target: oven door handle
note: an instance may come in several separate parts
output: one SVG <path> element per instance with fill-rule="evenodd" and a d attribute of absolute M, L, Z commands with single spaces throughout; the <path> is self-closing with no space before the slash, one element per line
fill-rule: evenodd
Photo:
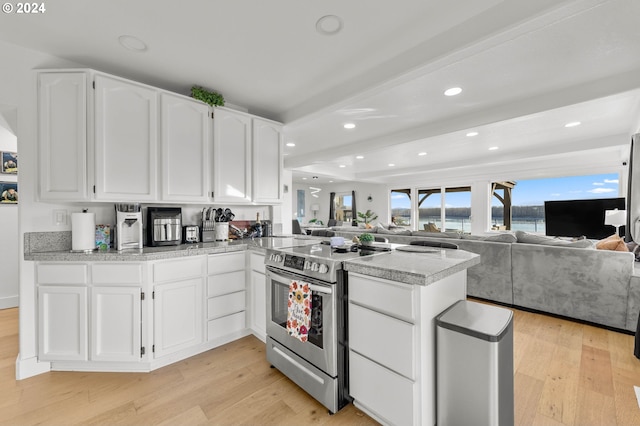
<path fill-rule="evenodd" d="M 308 284 L 310 289 L 314 292 L 326 294 L 333 294 L 331 287 L 326 287 L 313 284 L 306 282 Z M 298 278 L 292 278 L 288 279 L 280 275 L 270 272 L 270 276 L 272 280 L 284 285 L 288 287 L 290 285 L 290 281 Z M 302 278 L 301 281 L 305 282 Z"/>

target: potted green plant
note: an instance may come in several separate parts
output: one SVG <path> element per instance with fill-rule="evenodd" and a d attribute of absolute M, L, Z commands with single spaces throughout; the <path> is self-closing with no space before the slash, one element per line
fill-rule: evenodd
<path fill-rule="evenodd" d="M 364 223 L 366 227 L 369 223 L 370 222 L 378 218 L 378 215 L 371 211 L 372 210 L 368 210 L 365 212 L 357 212 L 358 219 L 357 220 L 358 223 Z"/>
<path fill-rule="evenodd" d="M 361 245 L 372 245 L 375 240 L 374 236 L 372 234 L 368 233 L 364 233 L 359 236 L 359 240 Z"/>
<path fill-rule="evenodd" d="M 225 102 L 224 98 L 221 94 L 214 91 L 210 91 L 199 86 L 195 85 L 191 88 L 191 96 L 195 99 L 200 100 L 212 106 L 224 106 Z"/>
<path fill-rule="evenodd" d="M 323 225 L 323 221 L 319 219 L 314 219 L 316 218 L 309 220 L 309 224 L 320 225 L 320 226 Z"/>

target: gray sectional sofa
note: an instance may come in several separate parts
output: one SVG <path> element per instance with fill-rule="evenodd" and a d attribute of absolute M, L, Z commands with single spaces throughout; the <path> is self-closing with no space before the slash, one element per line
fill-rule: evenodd
<path fill-rule="evenodd" d="M 635 333 L 640 307 L 640 271 L 634 276 L 635 259 L 633 253 L 594 249 L 592 241 L 584 240 L 573 242 L 521 233 L 514 234 L 504 233 L 483 237 L 446 233 L 432 233 L 421 231 L 391 230 L 376 228 L 367 230 L 353 227 L 335 227 L 336 235 L 351 239 L 355 235 L 366 232 L 383 234 L 392 243 L 408 244 L 413 241 L 423 240 L 453 243 L 463 250 L 480 254 L 481 263 L 468 269 L 467 295 L 513 306 L 546 312 Z"/>

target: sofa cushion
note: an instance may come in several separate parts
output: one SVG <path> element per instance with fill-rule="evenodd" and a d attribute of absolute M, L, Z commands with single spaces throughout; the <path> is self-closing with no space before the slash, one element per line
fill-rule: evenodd
<path fill-rule="evenodd" d="M 456 232 L 438 232 L 418 231 L 414 231 L 409 235 L 421 237 L 444 238 L 453 238 L 458 239 L 460 238 L 460 234 Z"/>
<path fill-rule="evenodd" d="M 608 250 L 628 252 L 629 250 L 623 239 L 615 234 L 601 240 L 596 243 L 596 249 L 603 250 Z"/>
<path fill-rule="evenodd" d="M 573 241 L 568 241 L 556 238 L 543 236 L 532 234 L 517 230 L 515 234 L 518 243 L 536 244 L 567 247 L 576 248 L 593 248 L 594 244 L 590 240 L 584 239 Z"/>
<path fill-rule="evenodd" d="M 411 231 L 408 229 L 397 227 L 386 229 L 382 227 L 378 227 L 377 229 L 377 233 L 380 234 L 384 234 L 405 235 L 412 235 Z"/>
<path fill-rule="evenodd" d="M 502 233 L 493 235 L 486 236 L 482 236 L 466 234 L 462 234 L 460 238 L 468 240 L 485 241 L 499 242 L 510 243 L 514 243 L 517 241 L 516 236 L 510 233 Z"/>

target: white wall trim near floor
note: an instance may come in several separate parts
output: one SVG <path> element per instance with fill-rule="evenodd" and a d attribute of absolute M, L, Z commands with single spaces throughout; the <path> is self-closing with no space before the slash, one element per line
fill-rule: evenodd
<path fill-rule="evenodd" d="M 48 362 L 39 362 L 37 357 L 33 357 L 25 359 L 21 359 L 19 353 L 16 362 L 16 380 L 21 380 L 51 371 L 51 364 Z"/>
<path fill-rule="evenodd" d="M 19 305 L 19 297 L 16 295 L 17 296 L 0 297 L 0 309 L 5 309 L 9 308 L 18 307 Z"/>

